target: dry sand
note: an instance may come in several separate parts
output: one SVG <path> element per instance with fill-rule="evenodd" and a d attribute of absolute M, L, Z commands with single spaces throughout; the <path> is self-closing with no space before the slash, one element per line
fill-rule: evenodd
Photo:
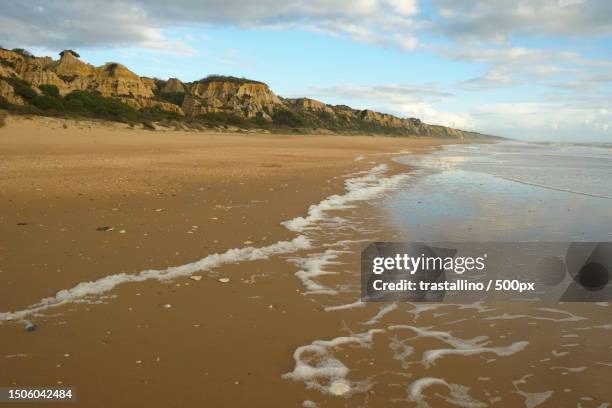
<path fill-rule="evenodd" d="M 449 141 L 420 138 L 392 138 L 361 136 L 309 136 L 144 131 L 111 124 L 42 119 L 10 118 L 0 134 L 0 312 L 18 310 L 75 284 L 122 272 L 129 273 L 187 263 L 211 254 L 246 245 L 261 246 L 296 237 L 279 223 L 306 213 L 309 205 L 343 189 L 344 175 L 373 167 L 372 162 L 389 163 L 390 154 L 405 150 L 417 153 Z M 34 319 L 39 329 L 26 333 L 21 324 L 1 324 L 0 385 L 69 385 L 77 388 L 78 407 L 297 406 L 317 393 L 299 383 L 281 379 L 281 375 L 293 369 L 291 355 L 296 347 L 336 331 L 339 323 L 332 314 L 322 313 L 304 296 L 295 295 L 302 288 L 290 264 L 278 259 L 225 266 L 218 273 L 232 279 L 226 285 L 206 276 L 200 281 L 181 279 L 168 283 L 153 281 L 119 286 L 102 305 L 74 304 L 53 309 Z M 240 280 L 261 273 L 275 275 L 249 285 Z M 112 231 L 97 231 L 101 227 L 111 227 Z"/>

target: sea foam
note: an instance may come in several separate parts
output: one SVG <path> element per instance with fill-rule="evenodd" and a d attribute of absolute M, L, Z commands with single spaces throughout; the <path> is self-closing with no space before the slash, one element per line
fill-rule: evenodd
<path fill-rule="evenodd" d="M 408 178 L 408 174 L 403 173 L 385 177 L 383 176 L 388 170 L 388 166 L 383 163 L 374 167 L 362 175 L 345 180 L 345 185 L 346 193 L 331 195 L 318 203 L 310 206 L 306 217 L 297 217 L 282 223 L 287 229 L 297 232 L 303 232 L 319 222 L 333 222 L 338 223 L 344 221 L 341 217 L 330 217 L 327 213 L 331 211 L 353 208 L 351 203 L 373 199 L 379 196 L 388 190 L 396 187 Z"/>
<path fill-rule="evenodd" d="M 317 340 L 308 345 L 298 347 L 293 354 L 295 365 L 293 371 L 283 375 L 282 378 L 297 381 L 303 381 L 307 388 L 315 389 L 325 394 L 347 397 L 359 393 L 367 391 L 371 385 L 369 379 L 358 381 L 351 381 L 346 378 L 350 370 L 341 361 L 332 356 L 331 351 L 346 345 L 369 348 L 372 344 L 374 335 L 386 331 L 381 329 L 373 329 L 363 333 L 355 333 L 348 336 L 337 337 L 330 340 Z"/>
<path fill-rule="evenodd" d="M 21 320 L 28 316 L 51 308 L 78 301 L 88 296 L 97 295 L 112 290 L 118 285 L 130 282 L 140 282 L 148 280 L 156 280 L 163 281 L 187 276 L 200 271 L 207 271 L 225 264 L 266 259 L 271 256 L 311 248 L 311 243 L 307 237 L 301 235 L 289 241 L 280 241 L 270 245 L 258 248 L 249 246 L 241 248 L 230 249 L 222 253 L 212 254 L 194 262 L 158 270 L 146 270 L 136 274 L 121 273 L 107 276 L 94 281 L 82 282 L 71 288 L 58 291 L 55 296 L 47 297 L 23 310 L 0 313 L 0 322 L 12 320 Z"/>

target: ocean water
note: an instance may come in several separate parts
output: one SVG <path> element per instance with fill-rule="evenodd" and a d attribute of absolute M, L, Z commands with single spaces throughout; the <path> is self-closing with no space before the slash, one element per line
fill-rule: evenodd
<path fill-rule="evenodd" d="M 608 339 L 612 324 L 610 304 L 606 302 L 577 304 L 532 302 L 456 304 L 444 303 L 365 303 L 359 300 L 359 251 L 364 242 L 381 241 L 611 241 L 612 234 L 612 155 L 608 147 L 533 144 L 508 142 L 495 144 L 449 146 L 425 155 L 396 157 L 411 168 L 401 175 L 387 176 L 381 167 L 365 176 L 354 175 L 358 183 L 347 181 L 347 193 L 311 208 L 309 223 L 293 222 L 315 243 L 311 252 L 289 259 L 300 269 L 295 273 L 304 285 L 303 293 L 339 319 L 338 332 L 295 349 L 293 370 L 283 376 L 320 392 L 320 397 L 307 402 L 313 406 L 326 406 L 339 398 L 343 401 L 339 406 L 404 406 L 515 407 L 558 406 L 609 407 L 612 401 L 608 378 L 612 375 L 612 349 Z M 361 191 L 374 192 L 361 201 Z"/>
<path fill-rule="evenodd" d="M 611 241 L 612 234 L 612 148 L 605 147 L 553 144 L 536 144 L 513 142 L 495 144 L 459 145 L 448 146 L 429 155 L 399 157 L 398 161 L 415 167 L 418 180 L 406 186 L 385 204 L 394 225 L 399 225 L 408 240 L 434 241 L 438 240 L 481 241 Z"/>

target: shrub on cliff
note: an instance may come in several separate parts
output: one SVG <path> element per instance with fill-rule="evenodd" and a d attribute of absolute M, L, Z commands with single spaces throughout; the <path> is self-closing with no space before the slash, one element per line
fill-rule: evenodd
<path fill-rule="evenodd" d="M 40 109 L 43 110 L 64 111 L 64 105 L 60 99 L 45 95 L 38 95 L 30 101 L 31 104 Z"/>
<path fill-rule="evenodd" d="M 2 58 L 0 58 L 0 65 L 4 65 L 14 69 L 15 67 L 15 63 L 12 61 Z"/>
<path fill-rule="evenodd" d="M 265 119 L 262 113 L 258 112 L 255 117 L 250 119 L 250 122 L 255 126 L 261 128 L 268 128 L 273 123 L 266 119 Z"/>
<path fill-rule="evenodd" d="M 183 92 L 157 92 L 156 94 L 157 98 L 163 101 L 168 102 L 174 104 L 178 106 L 182 106 L 186 94 Z"/>
<path fill-rule="evenodd" d="M 142 108 L 139 112 L 141 116 L 145 119 L 149 121 L 177 121 L 182 119 L 183 117 L 179 114 L 175 112 L 169 111 L 164 110 L 158 107 L 151 108 Z"/>
<path fill-rule="evenodd" d="M 5 118 L 6 120 L 6 113 L 1 111 L 0 112 L 0 128 L 4 126 L 5 126 L 6 123 Z"/>
<path fill-rule="evenodd" d="M 4 96 L 0 95 L 0 109 L 12 109 L 13 107 L 13 106 Z"/>
<path fill-rule="evenodd" d="M 256 84 L 265 85 L 265 83 L 258 81 L 253 80 L 242 77 L 240 78 L 232 76 L 216 75 L 210 75 L 206 77 L 199 80 L 198 82 L 202 83 L 217 82 L 228 82 L 242 84 L 248 83 L 249 84 Z"/>
<path fill-rule="evenodd" d="M 12 51 L 21 55 L 25 57 L 34 57 L 34 55 L 30 52 L 24 49 L 20 48 L 13 48 Z"/>
<path fill-rule="evenodd" d="M 305 118 L 297 113 L 284 109 L 279 109 L 274 112 L 272 116 L 273 121 L 275 125 L 280 126 L 284 126 L 296 128 L 299 127 L 303 127 L 306 123 Z"/>
<path fill-rule="evenodd" d="M 213 125 L 217 126 L 224 125 L 228 125 L 240 127 L 248 127 L 248 121 L 239 116 L 231 113 L 221 112 L 210 112 L 203 114 L 196 117 L 196 121 L 202 122 Z"/>
<path fill-rule="evenodd" d="M 36 97 L 37 93 L 32 89 L 30 83 L 16 77 L 6 79 L 13 88 L 15 93 L 23 98 L 28 101 L 29 101 Z"/>
<path fill-rule="evenodd" d="M 68 50 L 61 51 L 59 55 L 62 57 L 67 53 L 71 54 L 75 57 L 78 58 L 80 58 L 80 55 L 76 52 L 72 50 L 68 49 Z"/>
<path fill-rule="evenodd" d="M 135 109 L 120 101 L 112 98 L 102 96 L 101 93 L 89 91 L 74 91 L 64 97 L 64 107 L 69 111 L 100 118 L 125 122 L 136 122 L 139 118 L 139 114 Z"/>
<path fill-rule="evenodd" d="M 43 92 L 44 95 L 55 98 L 59 98 L 60 96 L 59 90 L 57 86 L 49 84 L 41 84 L 43 85 L 39 85 L 39 89 Z"/>

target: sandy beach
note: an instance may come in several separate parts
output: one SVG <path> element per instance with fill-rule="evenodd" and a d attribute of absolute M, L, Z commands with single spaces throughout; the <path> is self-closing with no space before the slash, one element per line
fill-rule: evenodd
<path fill-rule="evenodd" d="M 4 284 L 0 289 L 0 312 L 20 311 L 63 289 L 114 274 L 126 274 L 184 264 L 233 248 L 265 246 L 297 236 L 280 223 L 306 214 L 309 206 L 333 194 L 342 193 L 346 176 L 386 162 L 390 173 L 406 170 L 388 159 L 398 151 L 422 152 L 450 141 L 421 138 L 390 138 L 363 136 L 232 134 L 134 130 L 122 125 L 54 119 L 11 118 L 0 133 L 0 273 Z M 302 383 L 284 380 L 281 375 L 293 369 L 292 353 L 298 347 L 337 330 L 338 318 L 324 312 L 304 295 L 293 265 L 278 259 L 224 265 L 199 281 L 185 278 L 162 282 L 155 280 L 122 285 L 86 303 L 70 303 L 27 318 L 37 325 L 36 331 L 26 332 L 22 323 L 2 322 L 3 355 L 0 383 L 11 385 L 69 385 L 77 388 L 78 406 L 192 406 L 204 401 L 211 406 L 298 406 L 318 392 L 305 389 Z M 217 277 L 229 277 L 230 283 L 220 283 Z"/>

